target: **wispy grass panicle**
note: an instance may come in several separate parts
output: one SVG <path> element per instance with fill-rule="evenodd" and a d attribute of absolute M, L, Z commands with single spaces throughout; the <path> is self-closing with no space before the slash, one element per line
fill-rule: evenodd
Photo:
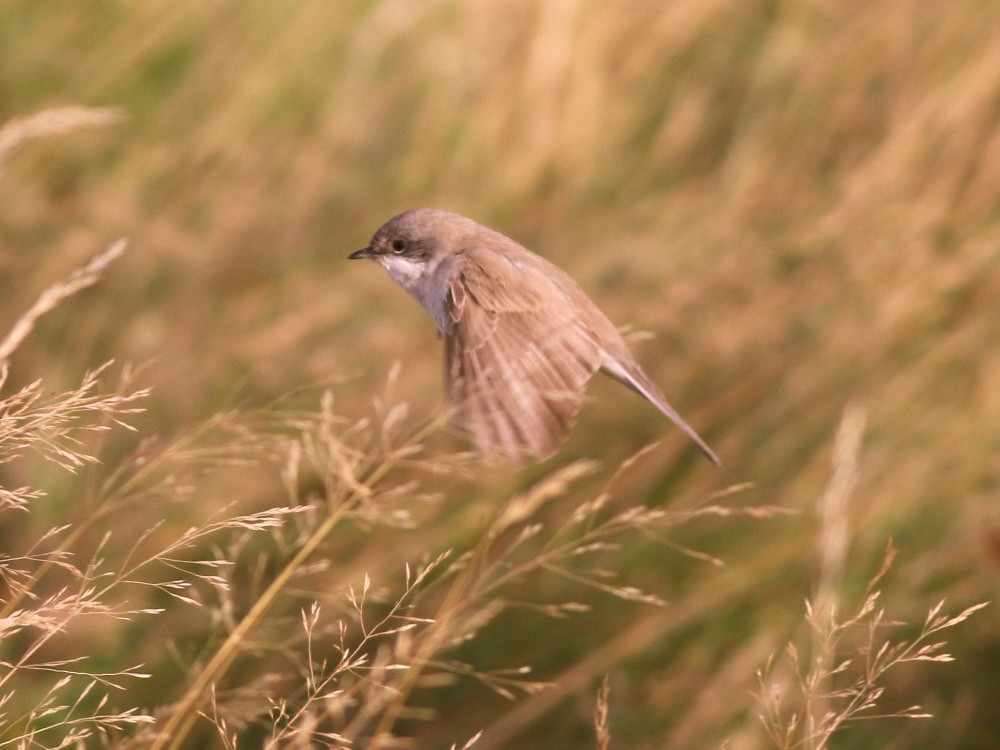
<path fill-rule="evenodd" d="M 933 715 L 918 705 L 879 712 L 885 697 L 887 673 L 907 663 L 921 661 L 952 662 L 940 635 L 985 607 L 986 603 L 973 604 L 954 616 L 942 615 L 943 600 L 930 609 L 922 625 L 913 633 L 910 625 L 889 618 L 881 604 L 881 587 L 898 553 L 891 543 L 887 543 L 880 567 L 868 581 L 864 598 L 851 612 L 843 601 L 844 578 L 853 531 L 849 501 L 858 476 L 860 449 L 865 423 L 864 412 L 855 405 L 845 410 L 835 442 L 831 477 L 816 509 L 819 521 L 819 572 L 816 593 L 805 604 L 805 623 L 809 643 L 803 648 L 789 641 L 781 658 L 771 657 L 757 675 L 760 719 L 774 747 L 784 750 L 828 750 L 834 737 L 861 719 L 924 719 Z"/>
<path fill-rule="evenodd" d="M 425 467 L 435 477 L 447 470 L 460 468 L 468 457 L 461 453 L 454 458 L 422 456 L 424 440 L 442 426 L 438 417 L 416 424 L 406 419 L 407 407 L 391 403 L 390 397 L 375 399 L 374 411 L 386 418 L 351 421 L 336 414 L 334 395 L 328 391 L 321 397 L 319 410 L 312 417 L 300 413 L 287 423 L 295 431 L 284 439 L 285 460 L 281 464 L 281 482 L 304 513 L 295 544 L 275 576 L 261 589 L 250 608 L 234 621 L 226 637 L 204 664 L 198 667 L 188 688 L 168 713 L 150 741 L 153 748 L 182 747 L 210 696 L 219 715 L 221 702 L 218 686 L 235 660 L 252 642 L 253 633 L 269 621 L 281 617 L 283 604 L 302 575 L 313 571 L 311 559 L 337 529 L 350 522 L 395 526 L 410 523 L 409 510 L 400 506 L 404 500 L 414 501 L 420 494 L 414 477 Z M 276 742 L 305 731 L 310 740 L 348 736 L 369 725 L 374 707 L 390 701 L 365 693 L 368 702 L 353 697 L 351 706 L 361 705 L 361 714 L 349 719 L 342 733 L 313 728 L 314 711 L 328 705 L 330 695 L 355 693 L 339 683 L 361 673 L 378 672 L 379 679 L 366 678 L 359 684 L 370 687 L 391 679 L 382 675 L 404 667 L 385 656 L 392 651 L 380 645 L 392 638 L 398 647 L 407 643 L 412 621 L 400 622 L 400 613 L 410 606 L 410 598 L 439 562 L 422 567 L 413 578 L 407 568 L 406 587 L 392 608 L 373 623 L 366 619 L 366 604 L 371 584 L 367 576 L 360 590 L 347 584 L 342 605 L 353 611 L 360 643 L 348 643 L 349 630 L 343 630 L 339 661 L 335 667 L 305 659 L 306 691 L 294 704 L 285 701 L 270 711 L 275 721 Z M 312 604 L 305 625 L 306 644 L 311 644 L 320 613 Z M 304 496 L 299 488 L 306 473 L 317 480 L 322 492 Z M 390 375 L 388 394 L 394 377 Z"/>
<path fill-rule="evenodd" d="M 70 526 L 57 525 L 41 532 L 36 538 L 18 540 L 0 559 L 0 639 L 4 644 L 4 657 L 0 666 L 0 746 L 33 747 L 68 747 L 111 733 L 118 734 L 153 721 L 152 716 L 134 707 L 116 710 L 108 703 L 108 691 L 124 691 L 129 684 L 151 676 L 136 664 L 109 671 L 98 670 L 85 652 L 65 655 L 52 644 L 64 644 L 79 622 L 93 619 L 124 620 L 156 612 L 109 594 L 115 588 L 101 562 L 101 543 L 88 563 L 80 562 L 63 543 Z M 31 479 L 46 470 L 74 473 L 99 461 L 87 436 L 116 427 L 131 429 L 126 419 L 140 412 L 148 391 L 140 388 L 103 389 L 111 362 L 85 374 L 79 387 L 51 394 L 38 379 L 0 398 L 0 515 L 14 510 L 31 513 L 46 493 L 34 485 L 8 486 L 5 478 L 14 472 Z M 29 335 L 37 319 L 86 287 L 92 286 L 124 249 L 125 241 L 118 241 L 62 282 L 49 287 L 20 319 L 0 343 L 0 394 L 7 384 L 10 359 Z M 34 132 L 30 121 L 11 131 L 11 125 L 0 131 L 0 155 Z M 59 570 L 68 583 L 53 590 L 41 583 L 49 570 Z M 31 681 L 36 686 L 31 697 L 22 695 L 24 683 Z M 59 118 L 33 125 L 58 129 Z"/>

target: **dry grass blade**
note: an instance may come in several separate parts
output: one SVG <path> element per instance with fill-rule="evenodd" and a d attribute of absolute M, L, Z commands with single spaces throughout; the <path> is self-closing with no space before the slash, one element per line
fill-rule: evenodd
<path fill-rule="evenodd" d="M 482 730 L 473 736 L 459 749 L 456 743 L 451 746 L 451 750 L 470 750 L 475 744 L 482 735 Z"/>
<path fill-rule="evenodd" d="M 2 165 L 12 152 L 28 141 L 71 132 L 79 129 L 106 126 L 120 122 L 124 117 L 118 108 L 98 108 L 73 106 L 45 110 L 33 115 L 11 120 L 0 129 L 0 178 L 3 174 Z"/>
<path fill-rule="evenodd" d="M 835 655 L 829 641 L 836 616 L 852 532 L 850 518 L 849 500 L 857 481 L 859 454 L 865 423 L 865 413 L 859 406 L 849 406 L 844 412 L 836 435 L 831 475 L 827 485 L 817 504 L 817 513 L 819 520 L 819 578 L 813 604 L 808 603 L 812 616 L 814 641 L 813 648 L 815 662 L 813 670 L 818 680 L 807 701 L 805 716 L 807 736 L 819 736 L 819 726 L 829 714 L 829 692 L 825 683 L 834 672 L 833 661 Z"/>
<path fill-rule="evenodd" d="M 0 343 L 0 385 L 4 380 L 10 357 L 31 332 L 39 318 L 52 310 L 65 299 L 94 284 L 98 281 L 106 268 L 124 253 L 127 243 L 125 239 L 119 239 L 72 274 L 69 278 L 46 289 L 27 312 L 20 317 L 6 336 Z"/>
<path fill-rule="evenodd" d="M 610 677 L 606 673 L 602 680 L 597 696 L 594 718 L 595 729 L 598 750 L 608 750 L 610 746 L 611 736 L 610 732 L 609 717 Z"/>
<path fill-rule="evenodd" d="M 577 461 L 559 469 L 534 486 L 528 491 L 514 498 L 504 506 L 490 531 L 493 536 L 498 536 L 511 527 L 523 522 L 537 512 L 540 507 L 553 498 L 563 496 L 574 482 L 597 471 L 597 463 L 590 461 Z"/>
<path fill-rule="evenodd" d="M 851 536 L 849 502 L 858 477 L 858 458 L 866 419 L 864 410 L 857 406 L 849 406 L 844 412 L 836 435 L 831 476 L 817 506 L 820 525 L 819 552 L 820 572 L 816 598 L 818 612 L 832 615 L 836 607 L 837 594 L 841 585 Z"/>

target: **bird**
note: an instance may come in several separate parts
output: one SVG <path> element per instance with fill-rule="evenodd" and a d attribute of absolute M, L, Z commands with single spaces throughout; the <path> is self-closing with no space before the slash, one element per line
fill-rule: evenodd
<path fill-rule="evenodd" d="M 713 464 L 722 465 L 719 457 L 667 401 L 663 393 L 638 364 L 614 324 L 563 270 L 505 235 L 458 214 L 435 208 L 414 208 L 394 216 L 375 232 L 369 245 L 350 254 L 348 259 L 369 259 L 376 262 L 431 314 L 444 341 L 446 395 L 454 410 L 454 426 L 471 440 L 480 455 L 522 465 L 526 459 L 541 461 L 556 453 L 576 419 L 590 378 L 600 370 L 644 397 L 680 428 Z"/>

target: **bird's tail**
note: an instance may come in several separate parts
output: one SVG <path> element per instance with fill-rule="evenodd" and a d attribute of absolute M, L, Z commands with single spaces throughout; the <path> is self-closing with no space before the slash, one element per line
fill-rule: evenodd
<path fill-rule="evenodd" d="M 668 402 L 659 388 L 634 361 L 625 363 L 604 353 L 601 369 L 605 372 L 644 397 L 654 405 L 687 435 L 713 464 L 721 466 L 722 462 L 718 456 L 701 437 L 680 415 Z"/>

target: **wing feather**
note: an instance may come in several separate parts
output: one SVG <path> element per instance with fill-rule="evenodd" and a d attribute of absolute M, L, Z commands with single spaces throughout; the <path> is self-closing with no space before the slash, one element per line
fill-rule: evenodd
<path fill-rule="evenodd" d="M 554 452 L 573 423 L 581 405 L 586 383 L 601 364 L 601 347 L 594 333 L 586 328 L 558 285 L 537 264 L 477 247 L 466 249 L 450 284 L 448 311 L 452 324 L 446 332 L 446 389 L 457 411 L 456 424 L 471 437 L 480 452 L 518 462 L 529 456 L 540 460 Z"/>

